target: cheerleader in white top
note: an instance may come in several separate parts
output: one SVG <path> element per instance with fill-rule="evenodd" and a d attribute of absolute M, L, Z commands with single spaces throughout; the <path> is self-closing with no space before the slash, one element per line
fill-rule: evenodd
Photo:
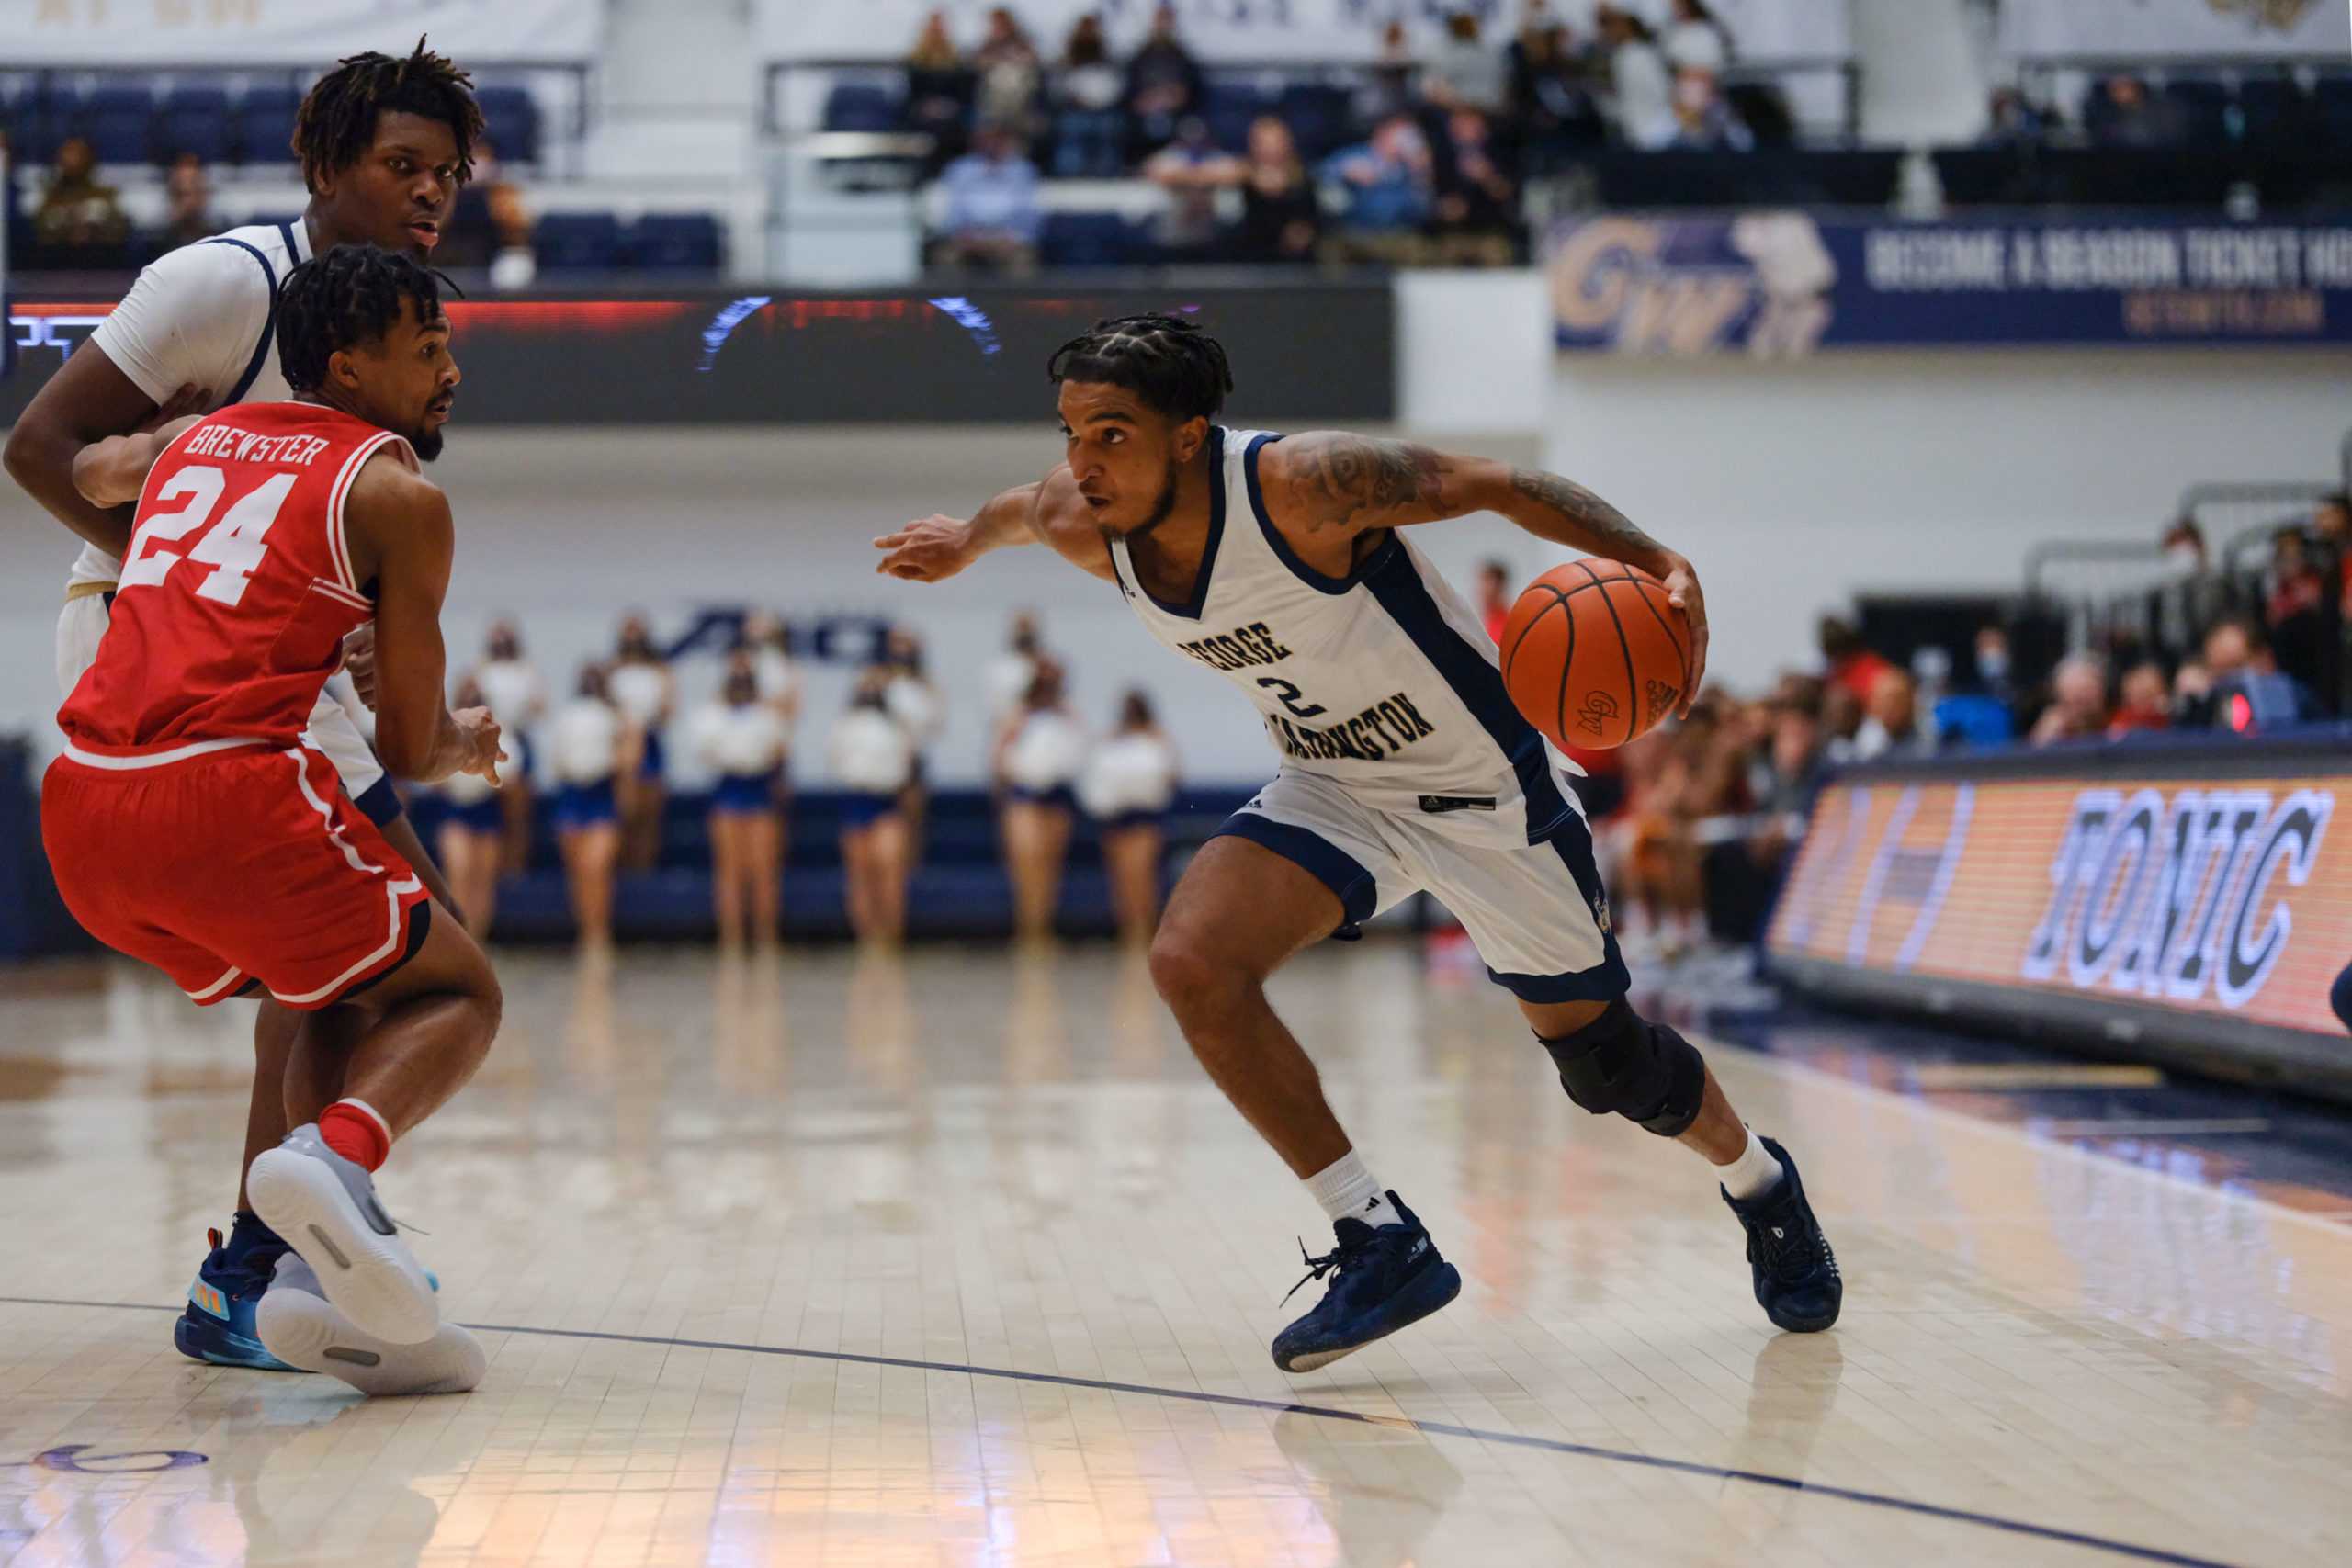
<path fill-rule="evenodd" d="M 762 946 L 774 945 L 779 938 L 783 849 L 782 797 L 788 741 L 785 720 L 762 698 L 754 654 L 748 647 L 733 655 L 719 700 L 696 714 L 693 732 L 696 757 L 717 774 L 708 818 L 713 864 L 715 909 L 722 945 L 732 949 L 742 945 L 747 929 Z"/>
<path fill-rule="evenodd" d="M 841 831 L 849 916 L 854 933 L 863 941 L 892 945 L 903 936 L 910 841 L 902 802 L 914 771 L 914 747 L 907 730 L 890 713 L 886 691 L 891 675 L 885 667 L 875 666 L 861 679 L 849 707 L 828 738 L 827 759 L 831 780 L 845 792 Z"/>
<path fill-rule="evenodd" d="M 887 635 L 884 664 L 888 677 L 884 688 L 886 706 L 908 735 L 912 750 L 911 772 L 901 801 L 908 840 L 908 868 L 910 875 L 922 860 L 927 834 L 928 795 L 927 751 L 945 726 L 945 702 L 925 672 L 923 649 L 919 639 L 908 629 L 893 626 Z"/>
<path fill-rule="evenodd" d="M 781 618 L 764 611 L 749 614 L 742 626 L 741 645 L 752 657 L 760 701 L 775 710 L 788 730 L 797 724 L 801 704 L 801 682 L 798 669 L 790 653 L 788 631 Z"/>
<path fill-rule="evenodd" d="M 1076 810 L 1075 784 L 1089 748 L 1085 733 L 1064 705 L 1065 677 L 1058 661 L 1042 659 L 1020 708 L 1005 721 L 999 734 L 995 772 L 1005 784 L 1005 804 L 1001 818 L 1006 865 L 1012 889 L 1016 935 L 1026 942 L 1050 938 Z"/>
<path fill-rule="evenodd" d="M 486 941 L 493 922 L 504 827 L 500 789 L 476 774 L 454 774 L 435 787 L 447 807 L 435 846 L 453 892 L 467 913 L 469 931 Z M 452 700 L 453 710 L 489 705 L 487 696 L 474 678 L 462 680 Z"/>
<path fill-rule="evenodd" d="M 557 782 L 552 812 L 577 930 L 583 948 L 601 949 L 610 945 L 614 875 L 621 843 L 616 784 L 638 764 L 637 731 L 628 725 L 611 700 L 605 670 L 592 662 L 581 670 L 577 696 L 556 712 L 548 727 L 551 771 Z"/>
<path fill-rule="evenodd" d="M 623 864 L 632 871 L 650 871 L 658 862 L 666 795 L 666 754 L 663 733 L 673 714 L 674 688 L 668 662 L 656 646 L 645 617 L 632 613 L 621 624 L 616 655 L 608 675 L 610 696 L 622 717 L 639 735 L 638 764 L 619 780 Z"/>
<path fill-rule="evenodd" d="M 535 800 L 534 783 L 537 770 L 533 733 L 548 713 L 548 691 L 539 672 L 526 655 L 519 631 L 512 621 L 503 619 L 493 624 L 487 636 L 483 660 L 472 672 L 471 681 L 500 718 L 516 762 L 504 772 L 497 795 L 501 808 L 500 871 L 506 874 L 518 874 L 527 869 Z"/>
<path fill-rule="evenodd" d="M 1125 694 L 1115 731 L 1091 752 L 1078 789 L 1080 802 L 1098 825 L 1116 920 L 1122 939 L 1132 944 L 1147 945 L 1155 931 L 1162 901 L 1161 869 L 1165 840 L 1165 818 L 1176 793 L 1178 768 L 1174 748 L 1159 727 L 1148 696 L 1138 688 Z"/>

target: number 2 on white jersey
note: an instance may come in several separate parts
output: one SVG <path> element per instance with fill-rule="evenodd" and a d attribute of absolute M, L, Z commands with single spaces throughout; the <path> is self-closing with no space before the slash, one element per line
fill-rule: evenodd
<path fill-rule="evenodd" d="M 220 520 L 188 550 L 185 558 L 216 568 L 195 589 L 196 595 L 232 606 L 242 600 L 250 577 L 266 555 L 266 536 L 299 475 L 281 472 L 240 498 Z M 157 490 L 157 503 L 187 498 L 187 503 L 177 513 L 151 517 L 140 525 L 134 549 L 119 574 L 118 592 L 162 584 L 184 557 L 154 547 L 177 542 L 209 522 L 219 502 L 227 477 L 220 468 L 200 465 L 180 468 Z"/>

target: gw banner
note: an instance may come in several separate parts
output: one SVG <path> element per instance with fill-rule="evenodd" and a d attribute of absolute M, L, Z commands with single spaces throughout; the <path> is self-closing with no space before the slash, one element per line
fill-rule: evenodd
<path fill-rule="evenodd" d="M 2328 57 L 2341 62 L 2352 47 L 2352 8 L 2343 0 L 2002 0 L 2000 41 L 2004 52 L 2028 60 L 2124 60 L 2157 57 Z"/>
<path fill-rule="evenodd" d="M 368 50 L 404 55 L 425 34 L 435 49 L 469 66 L 486 63 L 587 63 L 595 58 L 603 39 L 603 0 L 0 0 L 0 62 L 11 66 L 160 67 L 283 65 L 326 70 L 339 58 Z"/>
<path fill-rule="evenodd" d="M 1855 770 L 1823 790 L 1766 933 L 1772 969 L 1804 988 L 1928 1010 L 1956 1012 L 2192 1057 L 2197 1066 L 2258 1077 L 2294 1072 L 2305 1087 L 2352 1097 L 2352 1044 L 2328 1004 L 2333 979 L 2352 959 L 2352 822 L 2337 820 L 2352 804 L 2352 732 L 2327 730 L 2323 739 L 2128 744 Z"/>
<path fill-rule="evenodd" d="M 1564 220 L 1547 236 L 1546 259 L 1558 344 L 1564 350 L 1680 356 L 1729 353 L 1784 358 L 1849 347 L 2047 344 L 2342 343 L 2352 340 L 2352 224 L 2254 223 L 2159 220 L 2078 222 L 1990 220 L 1929 223 L 1836 220 L 1792 210 L 1725 216 L 1602 216 Z"/>
<path fill-rule="evenodd" d="M 1524 0 L 1174 0 L 1181 39 L 1204 63 L 1272 62 L 1365 63 L 1377 59 L 1389 25 L 1403 24 L 1417 58 L 1443 35 L 1448 15 L 1466 11 L 1481 22 L 1482 37 L 1492 48 L 1504 48 L 1521 24 Z M 905 57 L 930 12 L 942 10 L 958 43 L 968 49 L 979 42 L 992 0 L 760 0 L 758 23 L 763 59 L 775 63 L 813 61 L 895 62 Z M 1841 62 L 1853 55 L 1847 0 L 1713 0 L 1711 9 L 1729 35 L 1736 61 L 1752 64 Z M 1124 56 L 1146 37 L 1159 0 L 1027 0 L 1013 9 L 1042 56 L 1055 59 L 1076 19 L 1090 13 L 1101 16 L 1114 53 Z M 1549 11 L 1584 38 L 1591 37 L 1594 0 L 1554 0 Z M 1621 0 L 1622 5 L 1663 26 L 1669 0 Z"/>

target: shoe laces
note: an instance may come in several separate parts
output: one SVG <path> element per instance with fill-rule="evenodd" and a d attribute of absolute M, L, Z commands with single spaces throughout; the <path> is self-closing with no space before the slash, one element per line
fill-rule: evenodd
<path fill-rule="evenodd" d="M 1755 1219 L 1750 1231 L 1760 1265 L 1780 1282 L 1792 1284 L 1801 1281 L 1826 1262 L 1834 1274 L 1837 1267 L 1820 1228 L 1792 1203 L 1779 1205 Z"/>
<path fill-rule="evenodd" d="M 1285 1304 L 1300 1289 L 1336 1271 L 1341 1273 L 1370 1252 L 1375 1244 L 1374 1238 L 1368 1235 L 1360 1240 L 1340 1242 L 1331 1252 L 1318 1257 L 1308 1256 L 1302 1237 L 1297 1241 L 1303 1260 L 1309 1271 L 1286 1292 L 1281 1304 Z"/>

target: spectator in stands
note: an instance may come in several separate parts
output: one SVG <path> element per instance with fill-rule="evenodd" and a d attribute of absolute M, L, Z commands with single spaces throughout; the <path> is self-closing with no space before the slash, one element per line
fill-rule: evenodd
<path fill-rule="evenodd" d="M 1832 761 L 1841 763 L 1856 760 L 1857 744 L 1866 716 L 1862 698 L 1849 685 L 1832 682 L 1824 685 L 1821 708 L 1826 754 Z"/>
<path fill-rule="evenodd" d="M 1865 700 L 1865 716 L 1855 734 L 1851 752 L 1855 761 L 1890 760 L 1929 755 L 1934 750 L 1934 739 L 1919 723 L 1917 689 L 1911 674 L 1883 661 Z"/>
<path fill-rule="evenodd" d="M 989 12 L 986 35 L 972 55 L 977 76 L 977 118 L 982 125 L 996 125 L 1023 138 L 1035 135 L 1044 73 L 1037 51 L 1010 7 L 997 6 Z"/>
<path fill-rule="evenodd" d="M 1444 34 L 1425 61 L 1420 79 L 1421 96 L 1430 105 L 1443 111 L 1468 109 L 1486 115 L 1498 114 L 1506 107 L 1509 85 L 1508 62 L 1502 52 L 1483 42 L 1478 17 L 1469 9 L 1458 9 L 1447 15 Z"/>
<path fill-rule="evenodd" d="M 165 180 L 166 210 L 163 243 L 172 249 L 207 238 L 221 230 L 212 208 L 213 186 L 201 159 L 192 152 L 181 152 L 174 160 Z"/>
<path fill-rule="evenodd" d="M 1066 705 L 1064 671 L 1057 660 L 1044 660 L 1021 706 L 999 731 L 996 773 L 1006 781 L 1007 796 L 1001 821 L 1007 870 L 1012 891 L 1015 935 L 1027 942 L 1051 937 L 1076 807 L 1074 786 L 1087 753 L 1086 738 Z"/>
<path fill-rule="evenodd" d="M 1204 91 L 1202 69 L 1178 35 L 1176 7 L 1163 4 L 1156 10 L 1149 36 L 1127 63 L 1125 98 L 1133 133 L 1132 161 L 1136 162 L 1174 138 L 1180 122 L 1201 110 Z"/>
<path fill-rule="evenodd" d="M 2109 725 L 2107 664 L 2094 654 L 2072 654 L 2058 664 L 2052 677 L 2052 699 L 2029 733 L 2030 744 L 2040 746 L 2104 736 Z"/>
<path fill-rule="evenodd" d="M 694 742 L 699 761 L 716 775 L 708 817 L 715 913 L 722 947 L 742 947 L 747 932 L 760 946 L 773 946 L 779 939 L 783 852 L 783 825 L 780 807 L 789 736 L 782 716 L 761 698 L 757 663 L 750 648 L 742 648 L 731 656 L 719 698 L 695 716 Z"/>
<path fill-rule="evenodd" d="M 2094 141 L 2112 147 L 2149 149 L 2177 146 L 2185 140 L 2186 129 L 2182 115 L 2172 100 L 2151 96 L 2143 80 L 2128 74 L 2116 74 L 2098 85 L 2086 113 L 2086 129 Z"/>
<path fill-rule="evenodd" d="M 1532 152 L 1538 157 L 1598 146 L 1605 140 L 1606 128 L 1593 96 L 1590 61 L 1578 50 L 1569 28 L 1550 16 L 1542 0 L 1532 0 L 1521 31 L 1507 51 L 1511 110 L 1519 121 Z"/>
<path fill-rule="evenodd" d="M 1894 666 L 1864 644 L 1852 624 L 1837 615 L 1824 615 L 1817 624 L 1817 641 L 1824 660 L 1825 678 L 1831 685 L 1843 687 L 1866 703 L 1883 673 Z"/>
<path fill-rule="evenodd" d="M 934 143 L 925 168 L 926 175 L 935 175 L 965 152 L 967 147 L 977 79 L 955 43 L 944 10 L 933 10 L 925 21 L 906 65 L 907 85 L 901 120 L 908 130 L 931 136 Z"/>
<path fill-rule="evenodd" d="M 2107 729 L 2109 737 L 2119 737 L 2136 732 L 2168 729 L 2172 722 L 2170 686 L 2162 665 L 2152 660 L 2140 661 L 2126 671 L 2120 682 L 2119 704 Z"/>
<path fill-rule="evenodd" d="M 636 772 L 642 735 L 627 723 L 611 699 L 605 669 L 592 662 L 581 668 L 576 698 L 558 711 L 550 725 L 550 753 L 557 787 L 550 812 L 561 855 L 576 931 L 583 950 L 604 952 L 611 943 L 614 875 L 621 844 L 616 783 Z"/>
<path fill-rule="evenodd" d="M 1678 72 L 1695 70 L 1705 73 L 1711 79 L 1719 79 L 1730 63 L 1733 51 L 1728 31 L 1702 0 L 1672 0 L 1663 46 L 1669 65 Z"/>
<path fill-rule="evenodd" d="M 1124 172 L 1126 139 L 1125 75 L 1111 60 L 1100 17 L 1091 13 L 1080 16 L 1069 37 L 1053 86 L 1053 169 L 1057 177 L 1112 178 Z"/>
<path fill-rule="evenodd" d="M 476 774 L 455 773 L 435 787 L 447 806 L 434 848 L 469 932 L 485 941 L 493 924 L 500 867 L 501 817 L 498 788 Z M 460 682 L 452 700 L 452 711 L 489 705 L 483 691 L 470 679 Z"/>
<path fill-rule="evenodd" d="M 1244 165 L 1216 146 L 1204 119 L 1190 116 L 1181 122 L 1174 139 L 1146 160 L 1143 175 L 1168 194 L 1168 203 L 1156 224 L 1156 240 L 1164 256 L 1174 261 L 1206 259 L 1218 241 L 1217 191 L 1241 182 Z"/>
<path fill-rule="evenodd" d="M 1397 115 L 1380 124 L 1367 141 L 1338 152 L 1325 164 L 1324 175 L 1343 186 L 1347 200 L 1341 232 L 1338 239 L 1339 260 L 1374 260 L 1404 265 L 1419 259 L 1423 249 L 1421 230 L 1430 219 L 1434 197 L 1433 159 L 1420 128 L 1410 116 Z"/>
<path fill-rule="evenodd" d="M 1230 258 L 1239 262 L 1272 265 L 1313 261 L 1322 234 L 1322 213 L 1318 198 L 1288 123 L 1272 114 L 1260 117 L 1250 127 L 1247 153 L 1237 164 L 1243 212 L 1227 237 Z"/>
<path fill-rule="evenodd" d="M 1090 755 L 1079 787 L 1082 804 L 1098 823 L 1116 922 L 1122 939 L 1136 948 L 1149 943 L 1159 914 L 1166 817 L 1175 794 L 1179 764 L 1171 743 L 1158 725 L 1148 695 L 1136 688 L 1124 697 L 1117 727 Z"/>
<path fill-rule="evenodd" d="M 928 751 L 946 725 L 946 706 L 939 689 L 928 679 L 923 644 L 912 630 L 895 625 L 887 634 L 884 656 L 886 708 L 907 734 L 911 749 L 910 771 L 902 799 L 910 870 L 922 863 L 927 838 L 929 767 Z"/>
<path fill-rule="evenodd" d="M 1043 648 L 1039 622 L 1035 611 L 1025 609 L 1014 612 L 1009 622 L 1006 649 L 989 665 L 985 679 L 988 716 L 991 739 L 997 728 L 1019 710 L 1035 678 Z"/>
<path fill-rule="evenodd" d="M 2291 726 L 2310 716 L 2310 702 L 2294 681 L 2279 671 L 2263 627 L 2250 617 L 2230 617 L 2214 626 L 2205 637 L 2202 667 L 2211 682 L 2210 720 L 2211 726 L 2242 733 Z"/>
<path fill-rule="evenodd" d="M 744 618 L 739 645 L 752 656 L 759 699 L 772 708 L 786 727 L 787 736 L 798 718 L 802 694 L 799 671 L 790 653 L 788 630 L 782 619 L 768 611 L 753 611 Z"/>
<path fill-rule="evenodd" d="M 1727 103 L 1715 74 L 1694 66 L 1679 69 L 1675 78 L 1673 109 L 1678 130 L 1669 145 L 1677 150 L 1752 152 L 1756 141 Z"/>
<path fill-rule="evenodd" d="M 1613 117 L 1622 141 L 1637 150 L 1651 151 L 1670 146 L 1679 130 L 1674 109 L 1672 76 L 1649 24 L 1632 12 L 1604 0 L 1594 14 L 1609 67 Z"/>
<path fill-rule="evenodd" d="M 1484 113 L 1468 107 L 1455 109 L 1445 118 L 1445 138 L 1437 164 L 1435 216 L 1437 260 L 1445 265 L 1504 266 L 1514 262 L 1519 222 L 1518 185 L 1496 146 L 1491 123 Z"/>
<path fill-rule="evenodd" d="M 2013 703 L 2015 694 L 2013 664 L 2009 637 L 2005 627 L 1997 624 L 1988 624 L 1979 628 L 1975 636 L 1973 652 L 1974 690 L 2005 704 Z"/>
<path fill-rule="evenodd" d="M 890 714 L 886 694 L 890 677 L 888 667 L 876 664 L 860 677 L 849 707 L 828 738 L 827 756 L 831 779 L 844 790 L 841 832 L 849 918 L 853 931 L 863 942 L 894 945 L 903 937 L 910 863 L 903 798 L 913 778 L 914 747 L 906 730 Z"/>
<path fill-rule="evenodd" d="M 1488 558 L 1479 565 L 1477 580 L 1478 615 L 1490 639 L 1499 644 L 1513 604 L 1510 588 L 1512 573 L 1508 563 L 1498 558 Z"/>
<path fill-rule="evenodd" d="M 492 143 L 485 138 L 475 141 L 473 175 L 459 190 L 433 259 L 444 267 L 488 270 L 494 288 L 506 290 L 527 287 L 537 274 L 532 247 L 533 224 L 518 186 L 503 177 Z"/>
<path fill-rule="evenodd" d="M 2300 527 L 2287 526 L 2274 533 L 2272 562 L 2266 578 L 2265 618 L 2272 649 L 2281 669 L 2307 689 L 2320 685 L 2328 658 L 2341 655 L 2330 648 L 2330 635 L 2321 608 L 2329 588 L 2320 570 L 2312 562 L 2308 539 Z"/>
<path fill-rule="evenodd" d="M 952 266 L 1023 276 L 1035 272 L 1042 218 L 1037 203 L 1038 173 L 1011 132 L 1001 126 L 984 123 L 974 138 L 973 151 L 948 165 L 943 179 L 946 198 L 946 231 L 936 258 Z"/>
<path fill-rule="evenodd" d="M 2183 574 L 2200 574 L 2210 570 L 2209 551 L 2202 529 L 2193 517 L 2183 516 L 2174 521 L 2160 541 L 2167 560 L 2177 572 Z"/>
<path fill-rule="evenodd" d="M 527 869 L 535 805 L 533 779 L 537 770 L 531 732 L 547 714 L 548 692 L 540 674 L 526 656 L 518 629 L 510 620 L 494 621 L 487 636 L 483 658 L 469 677 L 501 721 L 511 761 L 503 770 L 500 795 L 503 829 L 499 864 L 507 874 L 518 874 Z"/>
<path fill-rule="evenodd" d="M 1757 810 L 1781 816 L 1804 813 L 1826 766 L 1826 741 L 1822 715 L 1824 694 L 1818 682 L 1802 680 L 1764 705 L 1768 733 L 1750 774 L 1749 790 Z"/>
<path fill-rule="evenodd" d="M 1982 143 L 1994 146 L 2039 144 L 2047 130 L 2046 118 L 2019 89 L 2010 85 L 1995 88 L 1988 98 L 1986 125 L 1979 139 Z"/>
<path fill-rule="evenodd" d="M 1414 85 L 1419 63 L 1403 22 L 1392 20 L 1385 27 L 1378 56 L 1355 93 L 1354 114 L 1358 124 L 1376 126 L 1398 115 L 1416 115 L 1420 102 Z"/>
<path fill-rule="evenodd" d="M 2323 499 L 2314 510 L 2311 531 L 2323 569 L 2331 558 L 2335 563 L 2338 590 L 2346 619 L 2352 620 L 2352 496 L 2341 491 Z"/>
<path fill-rule="evenodd" d="M 605 677 L 610 695 L 623 720 L 638 737 L 635 748 L 639 765 L 620 778 L 617 792 L 622 834 L 622 864 L 630 871 L 648 872 L 659 862 L 667 795 L 665 730 L 674 712 L 674 684 L 667 660 L 655 645 L 646 617 L 632 613 L 621 622 L 615 659 Z"/>
<path fill-rule="evenodd" d="M 32 225 L 40 265 L 64 270 L 102 270 L 121 268 L 127 262 L 130 222 L 115 188 L 97 180 L 97 159 L 89 141 L 74 135 L 59 146 L 49 183 L 34 210 Z"/>

